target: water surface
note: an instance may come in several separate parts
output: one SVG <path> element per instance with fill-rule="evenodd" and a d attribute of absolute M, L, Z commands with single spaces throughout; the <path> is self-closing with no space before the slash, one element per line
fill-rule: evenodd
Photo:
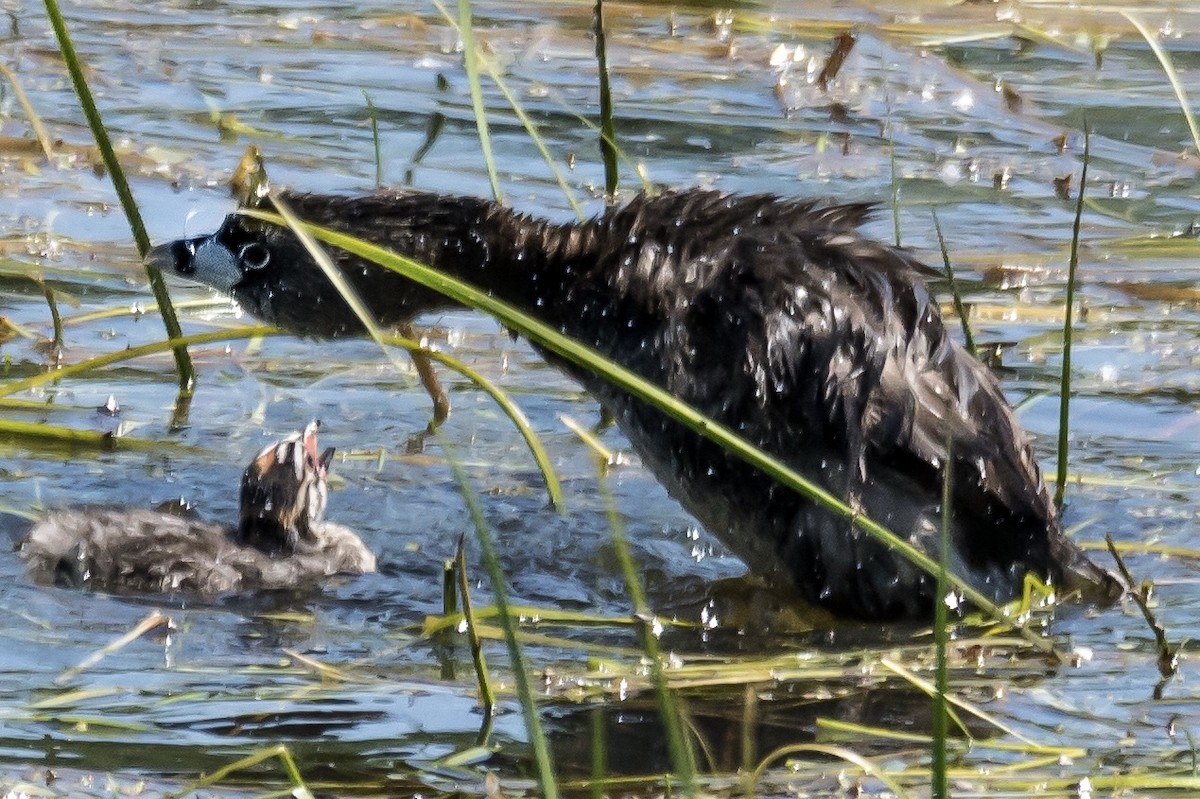
<path fill-rule="evenodd" d="M 1074 201 L 1057 197 L 1053 178 L 1080 174 L 1084 119 L 1094 131 L 1081 260 L 1083 318 L 1077 336 L 1068 522 L 1081 540 L 1192 546 L 1197 534 L 1200 320 L 1196 302 L 1197 159 L 1176 99 L 1151 49 L 1115 11 L 1053 4 L 902 4 L 738 7 L 728 28 L 702 6 L 609 5 L 610 57 L 621 147 L 653 183 L 882 203 L 869 232 L 893 240 L 892 187 L 898 187 L 900 240 L 936 263 L 935 208 L 983 341 L 1004 342 L 1002 383 L 1052 471 L 1060 357 L 1059 328 Z M 114 393 L 130 433 L 162 446 L 100 453 L 5 440 L 0 506 L 21 512 L 91 501 L 148 504 L 183 496 L 211 518 L 233 518 L 239 470 L 264 443 L 320 417 L 326 441 L 351 457 L 337 463 L 329 515 L 357 529 L 380 556 L 381 572 L 302 596 L 234 598 L 215 605 L 100 596 L 29 585 L 15 556 L 0 559 L 0 695 L 5 705 L 0 757 L 10 781 L 54 767 L 71 777 L 51 791 L 101 791 L 107 772 L 124 781 L 186 779 L 275 741 L 290 744 L 307 778 L 437 789 L 496 769 L 513 792 L 525 785 L 525 730 L 508 693 L 493 735 L 501 751 L 474 767 L 438 768 L 439 759 L 471 746 L 481 720 L 464 640 L 422 637 L 420 623 L 441 608 L 441 567 L 471 523 L 441 446 L 405 447 L 428 422 L 429 406 L 414 377 L 366 342 L 317 343 L 278 337 L 193 348 L 200 382 L 184 424 L 171 423 L 176 387 L 170 356 L 146 357 L 23 395 L 36 409 L 3 409 L 5 417 L 98 430 L 111 423 L 93 410 Z M 483 196 L 489 190 L 454 28 L 425 3 L 265 4 L 246 2 L 89 3 L 68 8 L 68 23 L 155 240 L 210 230 L 229 208 L 227 180 L 248 143 L 262 146 L 275 184 L 319 191 L 369 192 L 377 178 L 365 91 L 377 110 L 384 183 Z M 0 52 L 61 147 L 51 165 L 26 143 L 28 124 L 9 85 L 0 98 L 0 315 L 24 332 L 0 344 L 6 378 L 47 369 L 50 316 L 38 279 L 53 288 L 66 318 L 119 309 L 121 314 L 67 324 L 64 363 L 163 338 L 158 316 L 130 313 L 153 302 L 108 179 L 93 168 L 88 135 L 39 5 L 6 1 Z M 623 617 L 629 610 L 590 453 L 559 417 L 595 423 L 597 405 L 487 318 L 458 311 L 422 320 L 427 338 L 511 391 L 543 438 L 566 487 L 568 515 L 548 509 L 537 471 L 514 428 L 478 389 L 446 372 L 456 411 L 441 432 L 477 487 L 518 603 Z M 1094 657 L 1074 670 L 987 663 L 957 684 L 1005 723 L 1041 743 L 1089 745 L 1092 754 L 1062 774 L 1070 780 L 1189 751 L 1183 735 L 1200 721 L 1193 683 L 1177 678 L 1155 702 L 1152 635 L 1137 614 L 1117 609 L 1057 619 L 1054 631 Z M 533 120 L 567 186 L 589 214 L 601 208 L 590 3 L 475 3 L 479 39 L 506 86 Z M 908 642 L 911 630 L 829 630 L 810 635 L 743 635 L 731 626 L 669 633 L 664 642 L 685 662 L 723 655 L 830 657 L 844 671 L 823 681 L 759 682 L 758 751 L 811 738 L 817 716 L 926 729 L 929 709 L 897 678 L 855 673 L 856 647 Z M 708 588 L 743 571 L 633 460 L 608 479 L 656 609 L 697 622 Z M 505 201 L 523 210 L 568 220 L 572 208 L 502 93 L 489 83 L 486 99 Z M 529 650 L 536 673 L 544 674 L 561 772 L 587 773 L 591 719 L 571 689 L 589 669 L 587 651 L 545 642 Z M 1162 621 L 1175 642 L 1200 636 L 1196 561 L 1185 556 L 1130 555 L 1134 575 L 1154 577 Z M 651 702 L 637 694 L 605 704 L 613 774 L 666 770 Z M 1189 87 L 1200 72 L 1200 14 L 1178 9 L 1146 16 Z M 692 695 L 694 717 L 726 772 L 739 765 L 723 745 L 742 713 L 742 690 Z M 175 631 L 141 638 L 59 686 L 55 678 L 157 609 L 171 615 Z M 633 665 L 635 638 L 620 628 L 544 629 Z M 852 27 L 859 41 L 826 93 L 813 85 L 835 35 Z M 181 312 L 188 333 L 246 321 L 219 299 Z M 303 658 L 344 668 L 347 682 L 324 680 Z M 175 284 L 176 302 L 211 300 L 207 290 Z M 602 441 L 618 451 L 627 443 L 611 429 Z M 490 661 L 505 674 L 499 646 Z M 627 163 L 624 186 L 639 184 Z"/>

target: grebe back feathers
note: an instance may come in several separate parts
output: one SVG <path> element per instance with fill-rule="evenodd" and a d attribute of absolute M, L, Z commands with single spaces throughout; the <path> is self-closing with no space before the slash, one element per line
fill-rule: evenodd
<path fill-rule="evenodd" d="M 1116 595 L 1116 583 L 1066 538 L 1027 440 L 992 374 L 951 338 L 923 278 L 930 271 L 906 252 L 871 240 L 856 230 L 870 208 L 693 190 L 641 196 L 581 224 L 561 224 L 526 216 L 489 201 L 408 191 L 353 197 L 283 193 L 298 216 L 385 246 L 477 285 L 589 345 L 731 428 L 931 555 L 937 548 L 942 468 L 952 469 L 952 569 L 984 594 L 1001 602 L 1019 593 L 1027 570 L 1100 600 Z M 684 506 L 758 573 L 795 585 L 810 601 L 843 615 L 877 619 L 927 615 L 934 601 L 934 580 L 891 550 L 652 408 L 581 368 L 542 353 L 582 382 L 613 414 L 648 467 Z M 234 214 L 213 235 L 159 246 L 150 257 L 159 266 L 226 291 L 249 313 L 304 335 L 330 337 L 361 333 L 359 322 L 290 231 Z M 452 302 L 390 271 L 333 248 L 333 261 L 382 324 L 399 324 Z"/>

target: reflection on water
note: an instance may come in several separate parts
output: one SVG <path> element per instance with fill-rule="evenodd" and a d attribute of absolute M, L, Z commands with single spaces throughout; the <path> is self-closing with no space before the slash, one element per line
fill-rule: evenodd
<path fill-rule="evenodd" d="M 930 209 L 936 207 L 983 341 L 1004 341 L 1005 385 L 1048 464 L 1057 420 L 1058 308 L 1074 203 L 1056 198 L 1053 178 L 1078 173 L 1084 117 L 1095 132 L 1081 271 L 1086 315 L 1078 340 L 1072 489 L 1066 519 L 1086 538 L 1187 546 L 1196 535 L 1198 316 L 1194 297 L 1173 291 L 1194 282 L 1195 240 L 1148 248 L 1134 237 L 1178 234 L 1200 217 L 1186 127 L 1154 57 L 1121 19 L 1097 12 L 1032 10 L 1017 30 L 995 4 L 970 4 L 926 18 L 806 3 L 805 11 L 738 9 L 732 29 L 710 25 L 704 9 L 614 5 L 609 37 L 620 143 L 655 183 L 888 202 L 896 172 L 901 240 L 937 262 Z M 357 529 L 380 556 L 380 572 L 309 594 L 232 599 L 214 606 L 89 595 L 28 585 L 15 557 L 0 558 L 0 690 L 8 708 L 0 759 L 98 770 L 190 774 L 219 767 L 264 741 L 289 741 L 314 775 L 409 782 L 412 772 L 471 745 L 480 723 L 464 641 L 420 636 L 421 621 L 441 608 L 441 566 L 471 522 L 438 447 L 404 451 L 430 412 L 413 374 L 395 371 L 370 343 L 270 339 L 194 348 L 200 383 L 185 426 L 169 427 L 175 384 L 169 355 L 143 358 L 29 393 L 37 407 L 4 409 L 5 417 L 94 429 L 97 407 L 114 393 L 133 434 L 162 445 L 100 453 L 3 441 L 3 511 L 120 500 L 149 505 L 183 495 L 209 518 L 233 519 L 240 465 L 265 442 L 320 417 L 328 443 L 353 456 L 337 463 L 328 515 Z M 488 189 L 454 30 L 425 4 L 358 4 L 352 12 L 315 4 L 103 3 L 71 8 L 68 22 L 155 239 L 212 229 L 230 206 L 225 183 L 248 141 L 263 147 L 275 182 L 318 191 L 369 191 L 376 179 L 366 93 L 377 110 L 384 183 L 480 195 Z M 158 317 L 133 312 L 151 303 L 126 225 L 94 157 L 39 6 L 8 1 L 0 51 L 61 147 L 52 166 L 28 146 L 25 117 L 9 85 L 0 88 L 0 306 L 4 379 L 42 372 L 51 324 L 42 279 L 66 318 L 66 363 L 162 338 Z M 479 490 L 518 603 L 620 617 L 629 613 L 589 452 L 557 417 L 596 421 L 596 405 L 485 318 L 455 312 L 427 320 L 427 336 L 512 392 L 546 443 L 567 490 L 568 516 L 548 509 L 532 462 L 511 426 L 480 391 L 446 375 L 456 411 L 444 429 Z M 1181 730 L 1200 723 L 1188 685 L 1168 686 L 1168 703 L 1146 705 L 1156 677 L 1142 622 L 1118 611 L 1058 620 L 1055 629 L 1095 654 L 1081 669 L 1048 673 L 1036 662 L 994 677 L 1005 689 L 976 693 L 1003 721 L 1044 742 L 1121 741 L 1131 726 L 1146 730 L 1126 751 L 1162 747 L 1168 718 Z M 591 211 L 602 179 L 594 133 L 578 116 L 596 114 L 589 3 L 475 4 L 487 58 L 533 119 L 566 182 Z M 616 469 L 610 483 L 655 606 L 699 623 L 707 587 L 743 571 L 634 464 Z M 926 710 L 900 680 L 843 666 L 836 679 L 759 684 L 754 751 L 813 737 L 816 717 L 841 717 L 924 732 Z M 729 630 L 674 632 L 665 639 L 682 662 L 707 656 L 851 653 L 871 641 L 904 644 L 912 631 L 840 631 L 771 636 Z M 499 90 L 486 92 L 506 200 L 528 211 L 569 218 L 569 204 Z M 614 774 L 663 769 L 652 704 L 640 694 L 602 709 Z M 1160 583 L 1161 614 L 1176 641 L 1200 634 L 1194 561 L 1134 554 L 1130 566 Z M 720 769 L 737 767 L 745 706 L 740 689 L 689 692 L 687 700 Z M 580 642 L 636 663 L 628 630 L 577 626 L 551 631 L 570 640 L 530 648 L 538 673 L 586 673 Z M 592 719 L 566 697 L 551 713 L 563 773 L 587 772 Z M 173 617 L 173 633 L 132 642 L 60 688 L 54 678 L 126 631 L 157 606 Z M 506 693 L 495 737 L 506 749 L 488 763 L 511 777 L 524 772 L 521 721 Z M 853 22 L 859 41 L 825 94 L 811 84 L 837 32 Z M 1179 69 L 1196 71 L 1196 13 L 1175 11 L 1168 43 Z M 184 308 L 188 332 L 236 322 L 227 302 Z M 178 302 L 208 300 L 206 291 L 181 285 L 172 291 Z M 894 238 L 890 213 L 881 210 L 871 233 Z M 449 659 L 459 680 L 439 681 Z"/>

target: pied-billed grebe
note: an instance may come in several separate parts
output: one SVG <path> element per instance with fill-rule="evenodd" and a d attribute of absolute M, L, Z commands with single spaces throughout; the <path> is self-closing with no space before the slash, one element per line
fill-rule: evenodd
<path fill-rule="evenodd" d="M 352 529 L 322 519 L 327 499 L 326 475 L 334 448 L 317 455 L 317 421 L 262 450 L 247 467 L 242 477 L 240 522 L 237 526 L 212 523 L 154 510 L 113 507 L 84 507 L 54 512 L 33 527 L 21 543 L 20 552 L 34 581 L 88 587 L 96 590 L 212 596 L 243 591 L 305 588 L 320 579 L 337 574 L 359 574 L 375 571 L 376 559 Z"/>
<path fill-rule="evenodd" d="M 942 473 L 950 442 L 953 495 L 951 568 L 989 598 L 1005 601 L 1020 592 L 1026 571 L 1105 600 L 1115 595 L 1116 583 L 1064 536 L 1032 451 L 993 375 L 951 338 L 921 276 L 929 270 L 903 251 L 870 240 L 857 231 L 870 206 L 833 205 L 694 190 L 645 196 L 581 224 L 559 224 L 525 216 L 486 200 L 413 192 L 351 197 L 284 193 L 283 198 L 300 217 L 374 242 L 471 282 L 593 347 L 731 428 L 933 556 L 937 551 Z M 582 382 L 609 409 L 652 472 L 705 526 L 760 574 L 792 584 L 813 602 L 838 614 L 877 619 L 926 615 L 934 603 L 935 581 L 893 551 L 657 411 L 583 369 L 547 356 Z M 301 334 L 328 337 L 361 333 L 359 322 L 291 232 L 234 214 L 213 235 L 161 245 L 150 256 L 159 266 L 227 292 L 249 313 Z M 334 262 L 382 324 L 397 324 L 452 302 L 385 269 L 334 250 Z"/>

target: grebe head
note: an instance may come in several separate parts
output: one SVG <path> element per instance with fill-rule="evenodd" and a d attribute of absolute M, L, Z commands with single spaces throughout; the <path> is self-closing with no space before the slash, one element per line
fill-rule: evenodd
<path fill-rule="evenodd" d="M 153 248 L 147 257 L 148 261 L 161 269 L 208 285 L 234 297 L 249 277 L 256 281 L 270 280 L 275 267 L 287 260 L 275 257 L 275 249 L 282 245 L 296 247 L 295 239 L 279 227 L 258 222 L 238 214 L 229 214 L 219 230 L 209 235 L 170 242 Z"/>
<path fill-rule="evenodd" d="M 146 261 L 166 273 L 204 284 L 228 296 L 250 315 L 300 334 L 327 338 L 348 335 L 361 335 L 364 331 L 360 321 L 298 239 L 287 229 L 235 213 L 227 216 L 220 228 L 211 235 L 174 241 L 152 248 Z M 304 211 L 304 218 L 328 225 L 337 218 L 336 213 L 322 208 L 318 202 L 312 208 L 298 204 L 297 212 Z M 380 273 L 388 283 L 403 279 L 385 269 L 371 266 L 373 276 Z M 355 285 L 361 296 L 381 293 L 375 286 Z M 349 259 L 347 253 L 330 249 L 330 254 L 339 264 Z"/>
<path fill-rule="evenodd" d="M 314 419 L 302 432 L 295 432 L 279 442 L 265 447 L 243 472 L 241 487 L 241 505 L 238 535 L 241 542 L 271 554 L 291 554 L 301 542 L 314 542 L 317 537 L 313 529 L 322 520 L 327 500 L 327 472 L 335 449 L 331 447 L 318 455 L 317 433 L 320 423 Z"/>

